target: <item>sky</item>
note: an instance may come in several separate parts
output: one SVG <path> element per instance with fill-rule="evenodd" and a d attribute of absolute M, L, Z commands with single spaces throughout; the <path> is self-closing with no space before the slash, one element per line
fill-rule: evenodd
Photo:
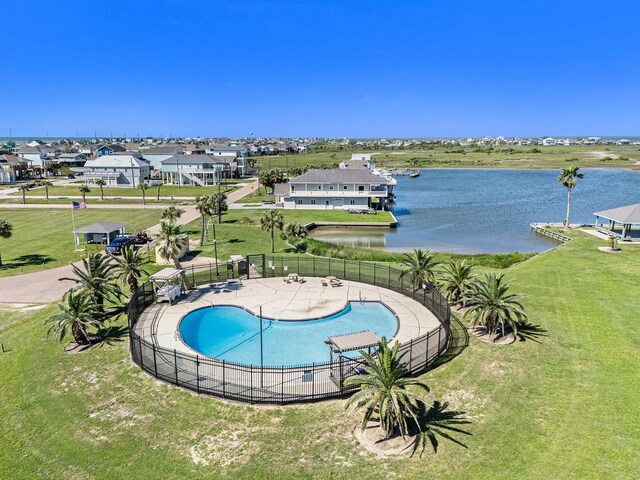
<path fill-rule="evenodd" d="M 43 136 L 226 136 L 347 137 L 410 137 L 640 135 L 640 1 L 476 1 L 414 0 L 394 1 L 307 0 L 291 1 L 98 0 L 28 1 L 3 3 L 3 70 L 0 80 L 0 137 Z"/>

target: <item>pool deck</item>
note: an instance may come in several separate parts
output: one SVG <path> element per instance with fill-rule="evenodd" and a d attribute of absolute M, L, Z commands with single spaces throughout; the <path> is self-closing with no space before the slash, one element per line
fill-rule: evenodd
<path fill-rule="evenodd" d="M 230 288 L 224 292 L 217 293 L 208 288 L 204 288 L 190 292 L 173 305 L 165 303 L 152 305 L 144 311 L 135 327 L 136 331 L 142 338 L 168 349 L 193 354 L 197 353 L 182 342 L 178 333 L 179 323 L 184 316 L 195 309 L 219 305 L 234 305 L 248 310 L 257 316 L 261 305 L 264 318 L 280 320 L 300 320 L 320 318 L 334 314 L 342 310 L 348 301 L 381 301 L 397 315 L 399 327 L 391 343 L 399 342 L 404 343 L 438 328 L 440 323 L 433 313 L 416 301 L 401 294 L 390 290 L 358 282 L 342 281 L 342 286 L 323 286 L 319 277 L 307 277 L 305 283 L 285 283 L 281 277 L 246 280 L 240 285 Z"/>

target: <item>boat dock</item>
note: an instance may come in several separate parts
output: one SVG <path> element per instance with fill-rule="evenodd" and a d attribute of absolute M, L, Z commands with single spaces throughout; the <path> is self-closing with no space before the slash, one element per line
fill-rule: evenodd
<path fill-rule="evenodd" d="M 534 222 L 529 225 L 538 234 L 548 237 L 561 243 L 566 243 L 572 240 L 571 238 L 567 236 L 549 229 L 549 227 L 563 227 L 564 225 L 560 223 L 540 223 Z"/>

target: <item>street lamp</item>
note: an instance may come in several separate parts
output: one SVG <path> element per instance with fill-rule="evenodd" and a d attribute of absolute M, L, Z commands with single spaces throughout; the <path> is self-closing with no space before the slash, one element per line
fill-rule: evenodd
<path fill-rule="evenodd" d="M 213 241 L 214 247 L 214 253 L 216 261 L 216 275 L 219 276 L 218 258 L 217 247 L 217 241 L 214 237 Z"/>

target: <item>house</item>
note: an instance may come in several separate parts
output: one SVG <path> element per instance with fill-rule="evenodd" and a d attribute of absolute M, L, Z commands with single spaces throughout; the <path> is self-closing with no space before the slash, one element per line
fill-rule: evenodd
<path fill-rule="evenodd" d="M 161 162 L 162 178 L 165 183 L 172 183 L 180 185 L 189 185 L 196 186 L 215 185 L 220 178 L 231 178 L 235 176 L 238 168 L 235 156 L 215 156 L 191 153 L 193 154 L 177 154 Z"/>
<path fill-rule="evenodd" d="M 162 161 L 166 160 L 179 153 L 181 153 L 181 149 L 176 146 L 165 146 L 161 147 L 156 147 L 140 148 L 139 151 L 143 156 L 143 158 L 149 162 L 152 169 L 159 171 L 162 169 Z"/>
<path fill-rule="evenodd" d="M 41 151 L 40 146 L 31 146 L 25 145 L 18 148 L 16 152 L 18 156 L 28 161 L 29 165 L 35 168 L 43 169 L 48 156 L 47 152 Z"/>
<path fill-rule="evenodd" d="M 96 180 L 101 179 L 105 181 L 107 186 L 112 187 L 136 187 L 142 183 L 149 181 L 150 175 L 150 167 L 148 162 L 142 158 L 141 154 L 127 154 L 123 155 L 113 154 L 111 155 L 103 155 L 93 159 L 87 160 L 84 166 L 84 173 L 85 183 L 95 185 Z"/>
<path fill-rule="evenodd" d="M 119 153 L 125 152 L 126 148 L 120 145 L 116 144 L 109 144 L 105 145 L 96 145 L 93 151 L 93 157 L 95 158 L 106 155 L 113 155 Z"/>
<path fill-rule="evenodd" d="M 360 168 L 346 169 L 312 169 L 301 175 L 290 179 L 288 183 L 275 185 L 276 204 L 283 206 L 286 209 L 353 209 L 362 210 L 372 208 L 383 209 L 389 195 L 389 179 L 373 174 L 366 169 Z"/>
<path fill-rule="evenodd" d="M 249 150 L 246 146 L 239 145 L 235 146 L 221 145 L 203 145 L 200 147 L 204 152 L 204 154 L 216 157 L 235 157 L 235 162 L 237 165 L 237 175 L 242 176 L 248 174 L 249 166 L 248 162 Z"/>
<path fill-rule="evenodd" d="M 58 156 L 56 160 L 57 163 L 72 166 L 83 166 L 87 160 L 87 155 L 80 153 L 63 153 Z"/>
<path fill-rule="evenodd" d="M 348 168 L 364 168 L 370 170 L 374 170 L 375 166 L 372 154 L 352 154 L 351 160 L 342 161 L 339 165 L 339 168 L 343 169 Z"/>

